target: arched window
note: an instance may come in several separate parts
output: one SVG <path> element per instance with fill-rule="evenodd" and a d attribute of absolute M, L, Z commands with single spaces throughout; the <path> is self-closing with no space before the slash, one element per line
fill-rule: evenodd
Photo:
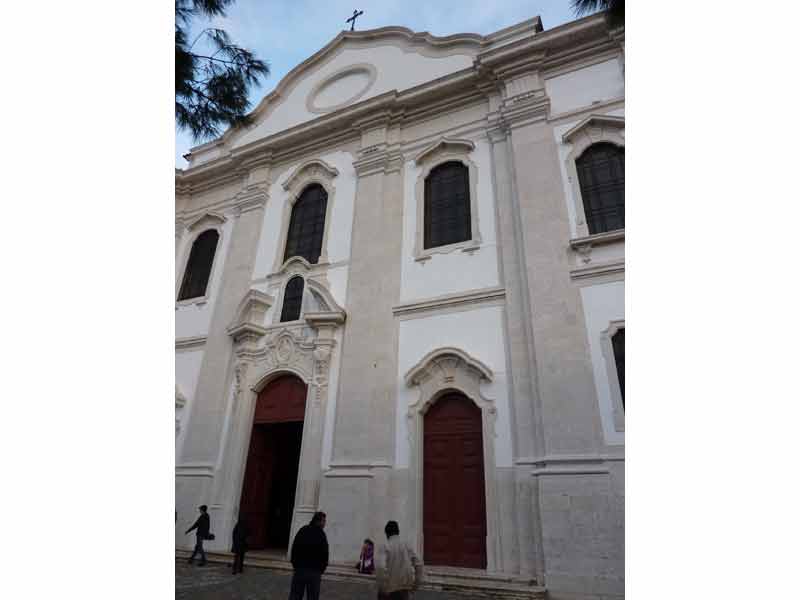
<path fill-rule="evenodd" d="M 284 261 L 295 256 L 300 256 L 306 259 L 309 263 L 314 264 L 318 262 L 322 247 L 324 233 L 327 204 L 327 192 L 320 184 L 312 184 L 305 189 L 293 206 L 287 237 Z"/>
<path fill-rule="evenodd" d="M 190 299 L 205 296 L 219 237 L 217 230 L 211 229 L 203 232 L 197 237 L 192 246 L 179 293 L 178 300 Z"/>
<path fill-rule="evenodd" d="M 625 329 L 621 327 L 612 337 L 612 344 L 621 397 L 623 410 L 624 408 L 625 382 L 625 361 L 624 357 L 625 339 Z"/>
<path fill-rule="evenodd" d="M 289 280 L 284 293 L 283 307 L 280 320 L 281 322 L 292 321 L 299 319 L 301 310 L 304 286 L 304 282 L 303 278 L 299 276 L 295 276 Z"/>
<path fill-rule="evenodd" d="M 610 143 L 598 143 L 592 145 L 576 160 L 576 164 L 587 225 L 590 235 L 624 228 L 624 149 Z"/>
<path fill-rule="evenodd" d="M 450 161 L 433 168 L 425 181 L 424 216 L 424 249 L 447 245 L 472 239 L 468 169 L 462 162 Z"/>

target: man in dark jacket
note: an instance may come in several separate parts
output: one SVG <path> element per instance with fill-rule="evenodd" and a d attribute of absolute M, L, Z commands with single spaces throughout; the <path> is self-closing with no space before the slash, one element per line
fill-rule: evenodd
<path fill-rule="evenodd" d="M 321 576 L 328 566 L 328 544 L 326 536 L 323 530 L 326 523 L 326 516 L 324 512 L 316 512 L 309 524 L 301 527 L 295 537 L 291 551 L 291 560 L 294 570 L 294 574 L 292 579 L 289 600 L 302 600 L 305 592 L 307 600 L 319 600 Z"/>
<path fill-rule="evenodd" d="M 196 544 L 193 552 L 188 561 L 191 565 L 195 556 L 199 553 L 201 557 L 201 561 L 198 566 L 204 566 L 206 563 L 206 555 L 203 548 L 203 541 L 209 537 L 210 529 L 210 518 L 207 513 L 207 505 L 201 505 L 199 508 L 201 515 L 195 522 L 186 532 L 188 535 L 192 530 L 196 530 Z"/>
<path fill-rule="evenodd" d="M 239 519 L 233 529 L 232 534 L 232 551 L 235 555 L 233 566 L 233 574 L 240 573 L 243 571 L 243 565 L 246 549 L 247 551 L 247 538 L 249 533 L 246 518 L 241 514 Z"/>

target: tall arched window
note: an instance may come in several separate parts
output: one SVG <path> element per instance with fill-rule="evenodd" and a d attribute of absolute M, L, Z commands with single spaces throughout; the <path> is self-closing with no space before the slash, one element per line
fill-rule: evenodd
<path fill-rule="evenodd" d="M 624 229 L 624 149 L 611 143 L 598 143 L 592 145 L 576 160 L 576 164 L 587 225 L 590 234 L 601 233 L 620 229 Z"/>
<path fill-rule="evenodd" d="M 450 161 L 433 168 L 425 181 L 424 216 L 424 249 L 447 245 L 472 239 L 468 169 L 462 162 Z"/>
<path fill-rule="evenodd" d="M 295 256 L 300 256 L 306 259 L 309 263 L 314 264 L 318 262 L 322 247 L 324 233 L 327 204 L 327 192 L 320 184 L 312 184 L 305 189 L 293 206 L 287 237 L 284 261 Z"/>
<path fill-rule="evenodd" d="M 192 246 L 179 293 L 178 300 L 190 299 L 205 296 L 219 236 L 216 230 L 211 229 L 203 232 L 197 237 Z"/>
<path fill-rule="evenodd" d="M 283 307 L 280 320 L 281 322 L 292 321 L 299 319 L 301 311 L 304 286 L 304 282 L 303 278 L 299 276 L 295 276 L 289 280 L 284 293 Z"/>

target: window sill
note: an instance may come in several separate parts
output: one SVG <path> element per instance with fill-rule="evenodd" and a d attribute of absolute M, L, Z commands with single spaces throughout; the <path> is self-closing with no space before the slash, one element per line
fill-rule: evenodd
<path fill-rule="evenodd" d="M 467 240 L 460 242 L 426 249 L 419 252 L 414 256 L 414 261 L 423 263 L 431 258 L 436 254 L 448 254 L 457 251 L 465 252 L 471 255 L 476 252 L 481 248 L 480 240 Z"/>
<path fill-rule="evenodd" d="M 625 236 L 625 228 L 617 230 L 596 234 L 589 235 L 571 239 L 569 242 L 570 247 L 574 250 L 578 250 L 587 246 L 596 246 L 614 243 L 620 241 L 624 242 Z"/>
<path fill-rule="evenodd" d="M 204 296 L 200 297 L 176 301 L 176 305 L 175 310 L 178 310 L 180 308 L 196 305 L 200 307 L 204 305 L 208 302 L 209 296 Z"/>

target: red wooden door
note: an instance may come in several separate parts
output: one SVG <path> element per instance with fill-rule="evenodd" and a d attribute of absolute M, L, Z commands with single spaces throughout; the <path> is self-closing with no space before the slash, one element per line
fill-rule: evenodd
<path fill-rule="evenodd" d="M 247 544 L 254 549 L 264 548 L 275 542 L 277 532 L 268 530 L 271 522 L 274 530 L 276 526 L 275 511 L 286 520 L 292 517 L 285 514 L 287 501 L 283 497 L 290 493 L 292 506 L 297 474 L 297 463 L 299 455 L 299 444 L 304 416 L 307 386 L 298 378 L 289 374 L 273 380 L 259 394 L 256 404 L 254 422 L 245 470 L 245 474 L 240 502 L 240 513 L 246 517 L 251 533 Z M 300 423 L 290 440 L 276 428 L 279 423 Z M 275 482 L 276 477 L 285 477 L 288 468 L 295 480 Z M 276 487 L 289 490 L 275 498 Z M 285 466 L 277 463 L 288 460 L 292 465 Z M 282 448 L 288 444 L 297 448 Z"/>
<path fill-rule="evenodd" d="M 250 531 L 248 543 L 250 547 L 256 549 L 265 547 L 267 542 L 267 525 L 269 510 L 269 503 L 275 455 L 265 426 L 255 425 L 252 430 L 250 446 L 245 473 L 245 477 L 240 506 L 240 512 L 247 520 Z"/>
<path fill-rule="evenodd" d="M 423 448 L 423 503 L 424 561 L 428 564 L 486 569 L 486 517 L 481 410 L 461 393 L 451 393 L 442 397 L 432 406 L 424 417 Z"/>
<path fill-rule="evenodd" d="M 256 405 L 254 423 L 302 422 L 304 417 L 307 386 L 298 378 L 291 375 L 286 375 L 278 378 L 269 383 L 259 394 Z"/>

